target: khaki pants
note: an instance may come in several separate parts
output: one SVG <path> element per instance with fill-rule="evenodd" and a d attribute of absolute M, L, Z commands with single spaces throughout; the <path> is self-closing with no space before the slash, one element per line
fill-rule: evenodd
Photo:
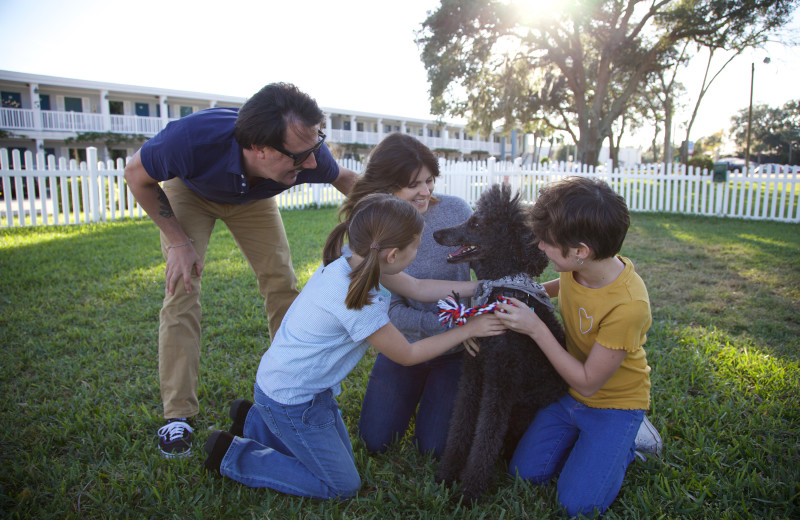
<path fill-rule="evenodd" d="M 210 237 L 217 219 L 224 221 L 256 276 L 260 293 L 264 298 L 269 324 L 270 338 L 274 337 L 284 315 L 297 295 L 297 280 L 292 266 L 289 245 L 275 198 L 265 199 L 242 205 L 222 204 L 209 201 L 198 195 L 177 178 L 162 183 L 173 210 L 185 233 L 194 240 L 193 246 L 204 261 Z M 197 394 L 200 351 L 201 347 L 201 279 L 193 273 L 191 282 L 192 292 L 187 295 L 181 282 L 177 284 L 174 295 L 165 296 L 160 314 L 159 337 L 159 378 L 165 418 L 190 417 L 200 413 Z M 166 239 L 162 233 L 161 238 L 162 255 L 167 256 Z"/>

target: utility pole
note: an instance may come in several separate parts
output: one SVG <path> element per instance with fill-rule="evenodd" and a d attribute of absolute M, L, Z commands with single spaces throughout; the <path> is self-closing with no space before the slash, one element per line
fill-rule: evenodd
<path fill-rule="evenodd" d="M 749 105 L 748 122 L 746 138 L 745 163 L 745 175 L 749 175 L 750 161 L 751 128 L 752 120 L 753 96 L 754 74 L 754 61 L 751 65 L 751 74 L 750 97 Z M 771 61 L 769 57 L 764 57 L 763 63 L 767 64 Z"/>

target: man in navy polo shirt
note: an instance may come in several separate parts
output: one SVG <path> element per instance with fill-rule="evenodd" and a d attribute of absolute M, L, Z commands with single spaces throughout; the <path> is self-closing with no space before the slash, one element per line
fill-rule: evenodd
<path fill-rule="evenodd" d="M 201 337 L 200 280 L 210 235 L 218 218 L 225 223 L 257 277 L 259 291 L 264 297 L 271 338 L 275 334 L 285 313 L 298 293 L 287 238 L 274 196 L 295 185 L 306 183 L 330 183 L 346 195 L 357 177 L 355 172 L 338 166 L 324 142 L 325 136 L 319 129 L 324 116 L 314 100 L 293 85 L 278 83 L 266 86 L 239 108 L 210 108 L 174 121 L 142 146 L 125 168 L 125 178 L 132 193 L 160 230 L 162 252 L 166 261 L 165 296 L 160 314 L 159 337 L 159 377 L 166 424 L 158 430 L 160 450 L 167 457 L 185 456 L 190 453 L 193 438 L 189 418 L 199 413 L 197 393 Z"/>

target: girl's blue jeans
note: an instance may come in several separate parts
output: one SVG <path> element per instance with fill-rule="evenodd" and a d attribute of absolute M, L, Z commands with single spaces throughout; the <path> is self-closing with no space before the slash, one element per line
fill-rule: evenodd
<path fill-rule="evenodd" d="M 412 366 L 403 366 L 392 361 L 382 354 L 377 355 L 370 375 L 362 406 L 359 423 L 359 434 L 370 452 L 381 452 L 396 439 L 403 436 L 414 418 L 414 439 L 422 454 L 431 451 L 436 458 L 440 458 L 444 451 L 448 433 L 449 422 L 454 408 L 462 366 L 463 352 L 440 356 L 427 362 Z"/>
<path fill-rule="evenodd" d="M 570 517 L 580 514 L 590 515 L 595 511 L 602 513 L 611 505 L 620 490 L 628 466 L 635 458 L 634 440 L 644 416 L 644 410 L 602 409 L 586 407 L 567 394 L 558 401 L 539 411 L 520 441 L 512 458 L 509 468 L 510 473 L 537 483 L 545 483 L 558 475 L 557 490 L 559 504 Z"/>
<path fill-rule="evenodd" d="M 256 384 L 254 392 L 254 404 L 248 413 L 244 426 L 243 437 L 235 437 L 220 466 L 221 474 L 250 487 L 267 487 L 287 494 L 324 499 L 353 497 L 357 492 L 361 483 L 356 467 L 350 439 L 335 400 L 330 390 L 317 394 L 312 401 L 296 405 L 285 405 L 268 398 Z"/>

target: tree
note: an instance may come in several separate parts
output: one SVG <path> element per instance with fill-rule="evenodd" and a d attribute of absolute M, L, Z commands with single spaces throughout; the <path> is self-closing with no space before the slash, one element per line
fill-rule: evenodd
<path fill-rule="evenodd" d="M 440 7 L 426 19 L 417 37 L 430 84 L 431 111 L 435 114 L 468 117 L 471 127 L 487 134 L 499 122 L 506 130 L 530 120 L 540 120 L 553 129 L 568 133 L 577 145 L 577 160 L 595 165 L 603 140 L 612 135 L 612 124 L 622 116 L 631 97 L 648 75 L 674 64 L 677 43 L 688 41 L 713 42 L 720 31 L 743 32 L 753 24 L 774 26 L 786 22 L 796 0 L 567 0 L 551 4 L 547 13 L 526 9 L 523 1 L 477 0 L 442 0 Z"/>
<path fill-rule="evenodd" d="M 751 149 L 759 158 L 759 162 L 775 162 L 785 164 L 790 163 L 790 147 L 800 141 L 800 100 L 794 100 L 788 102 L 779 108 L 772 108 L 766 105 L 754 105 L 751 126 Z M 738 147 L 743 149 L 745 145 L 748 121 L 749 106 L 740 110 L 731 119 L 731 133 Z M 792 162 L 800 162 L 799 158 L 795 153 L 792 157 Z"/>
<path fill-rule="evenodd" d="M 693 156 L 696 157 L 703 155 L 713 158 L 717 156 L 719 148 L 722 146 L 722 130 L 709 136 L 702 137 L 696 140 L 694 146 L 694 152 Z"/>

